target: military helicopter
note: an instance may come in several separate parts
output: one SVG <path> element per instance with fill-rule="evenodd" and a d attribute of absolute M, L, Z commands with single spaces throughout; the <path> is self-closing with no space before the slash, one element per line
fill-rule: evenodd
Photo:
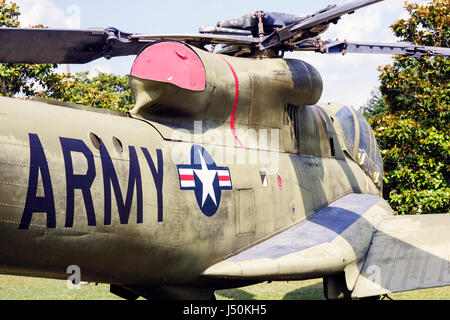
<path fill-rule="evenodd" d="M 383 162 L 375 137 L 366 120 L 349 106 L 334 104 L 317 105 L 323 89 L 321 76 L 313 66 L 304 61 L 284 58 L 282 53 L 292 51 L 314 51 L 322 54 L 339 53 L 376 53 L 420 56 L 449 56 L 450 49 L 418 46 L 409 43 L 381 44 L 321 40 L 318 36 L 343 16 L 382 0 L 364 0 L 327 8 L 306 16 L 261 11 L 235 19 L 222 21 L 213 27 L 201 27 L 199 34 L 153 35 L 125 33 L 113 28 L 92 30 L 0 29 L 0 61 L 12 63 L 85 63 L 100 58 L 136 55 L 129 79 L 137 106 L 129 113 L 120 113 L 49 100 L 0 99 L 0 273 L 5 274 L 67 280 L 67 266 L 80 266 L 82 281 L 111 284 L 111 292 L 128 299 L 214 299 L 214 290 L 239 287 L 266 281 L 324 278 L 324 295 L 329 299 L 376 297 L 387 293 L 450 285 L 449 252 L 450 215 L 412 216 L 395 216 L 382 195 Z"/>

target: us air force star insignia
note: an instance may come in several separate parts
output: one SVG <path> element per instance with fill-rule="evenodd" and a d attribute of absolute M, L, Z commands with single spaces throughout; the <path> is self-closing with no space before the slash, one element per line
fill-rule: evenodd
<path fill-rule="evenodd" d="M 211 217 L 215 215 L 220 205 L 221 195 L 221 190 L 232 190 L 232 183 L 229 168 L 225 167 L 218 167 L 208 152 L 203 147 L 196 145 L 194 145 L 191 150 L 191 165 L 179 165 L 177 166 L 181 190 L 194 190 L 198 204 L 201 210 L 206 216 Z"/>

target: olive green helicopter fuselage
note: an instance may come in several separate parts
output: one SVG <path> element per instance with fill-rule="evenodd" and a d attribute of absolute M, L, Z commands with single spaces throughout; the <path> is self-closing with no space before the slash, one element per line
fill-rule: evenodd
<path fill-rule="evenodd" d="M 213 265 L 298 224 L 343 196 L 354 193 L 380 195 L 382 171 L 381 157 L 374 137 L 365 120 L 351 108 L 335 104 L 316 105 L 322 93 L 322 79 L 311 65 L 299 60 L 275 59 L 245 59 L 213 54 L 177 42 L 161 42 L 151 46 L 137 59 L 129 80 L 136 100 L 136 107 L 129 115 L 52 101 L 29 101 L 1 98 L 0 177 L 0 271 L 7 274 L 66 279 L 68 265 L 80 266 L 82 281 L 108 283 L 127 288 L 143 288 L 150 293 L 164 287 L 217 288 L 241 284 L 202 277 L 202 272 Z M 172 64 L 144 78 L 138 77 L 140 63 L 159 63 L 158 59 L 167 59 L 171 54 Z M 208 190 L 197 174 L 198 170 L 213 171 L 212 189 Z M 163 78 L 179 67 L 184 71 L 171 79 Z"/>

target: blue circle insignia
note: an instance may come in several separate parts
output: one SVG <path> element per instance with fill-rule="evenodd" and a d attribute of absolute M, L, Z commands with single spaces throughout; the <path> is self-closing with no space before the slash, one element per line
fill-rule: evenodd
<path fill-rule="evenodd" d="M 194 145 L 191 149 L 191 165 L 178 165 L 177 167 L 181 190 L 190 190 L 194 191 L 198 205 L 205 216 L 210 217 L 215 215 L 219 209 L 221 198 L 221 194 L 222 190 L 232 190 L 232 186 L 231 175 L 228 167 L 218 167 L 209 153 L 202 147 L 198 145 Z"/>

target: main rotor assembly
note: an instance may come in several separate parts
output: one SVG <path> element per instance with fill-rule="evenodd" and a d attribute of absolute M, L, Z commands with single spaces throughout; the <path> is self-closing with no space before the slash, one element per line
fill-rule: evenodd
<path fill-rule="evenodd" d="M 361 53 L 403 55 L 418 57 L 427 56 L 450 56 L 450 48 L 420 46 L 403 42 L 391 44 L 321 40 L 319 36 L 328 29 L 331 24 L 337 24 L 343 15 L 354 13 L 358 9 L 383 1 L 384 0 L 362 0 L 349 3 L 341 6 L 331 5 L 311 15 L 299 15 L 260 11 L 234 19 L 221 21 L 214 27 L 201 27 L 198 34 L 178 34 L 152 35 L 124 33 L 114 28 L 81 30 L 31 29 L 0 28 L 0 61 L 14 63 L 56 63 L 79 64 L 86 63 L 102 57 L 109 59 L 118 56 L 136 55 L 153 42 L 166 40 L 181 41 L 203 49 L 210 45 L 209 51 L 227 55 L 253 58 L 258 57 L 280 57 L 287 51 L 311 51 L 321 53 Z M 217 45 L 222 45 L 218 50 Z"/>

